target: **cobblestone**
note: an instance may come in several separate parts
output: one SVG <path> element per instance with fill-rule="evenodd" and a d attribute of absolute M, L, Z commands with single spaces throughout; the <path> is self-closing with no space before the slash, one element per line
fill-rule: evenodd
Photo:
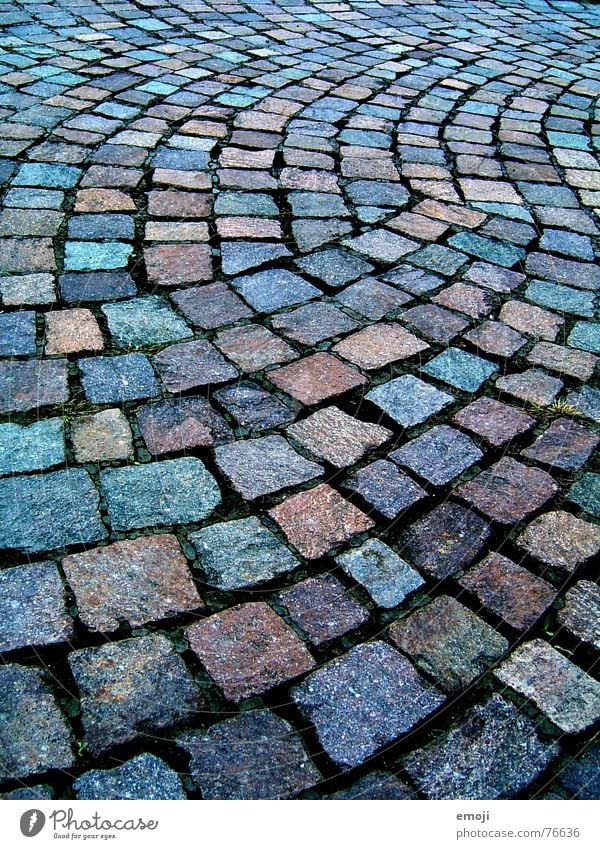
<path fill-rule="evenodd" d="M 599 9 L 590 3 L 353 0 L 351 4 L 274 1 L 271 5 L 94 0 L 90 5 L 17 1 L 0 11 L 0 580 L 0 646 L 31 701 L 12 704 L 16 760 L 0 784 L 2 798 L 410 798 L 519 798 L 590 795 L 597 713 L 587 670 L 597 666 L 598 449 L 598 238 L 600 234 Z M 531 727 L 524 696 L 578 737 L 560 750 Z M 503 659 L 509 637 L 532 651 L 531 687 Z M 449 710 L 414 668 L 453 699 Z"/>

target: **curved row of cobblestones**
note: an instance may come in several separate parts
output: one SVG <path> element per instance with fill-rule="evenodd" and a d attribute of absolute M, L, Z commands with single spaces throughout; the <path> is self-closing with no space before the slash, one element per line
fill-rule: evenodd
<path fill-rule="evenodd" d="M 600 408 L 596 369 L 600 343 L 596 314 L 599 177 L 600 16 L 595 6 L 577 2 L 368 2 L 176 3 L 169 1 L 55 3 L 0 5 L 0 652 L 0 787 L 4 798 L 598 798 L 600 700 L 599 480 L 595 464 Z"/>

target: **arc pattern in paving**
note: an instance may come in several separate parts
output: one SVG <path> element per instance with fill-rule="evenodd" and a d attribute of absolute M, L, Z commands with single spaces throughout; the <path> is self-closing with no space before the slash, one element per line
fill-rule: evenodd
<path fill-rule="evenodd" d="M 598 655 L 598 431 L 597 218 L 600 209 L 598 11 L 592 4 L 564 2 L 175 3 L 12 4 L 0 7 L 0 532 L 1 694 L 0 781 L 8 798 L 597 798 Z"/>

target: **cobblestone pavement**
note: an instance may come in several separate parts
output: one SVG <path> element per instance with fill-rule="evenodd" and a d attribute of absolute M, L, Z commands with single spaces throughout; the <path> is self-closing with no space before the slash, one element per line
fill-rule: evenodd
<path fill-rule="evenodd" d="M 600 8 L 579 2 L 412 2 L 405 0 L 210 2 L 57 0 L 0 5 L 0 297 L 0 639 L 1 791 L 5 798 L 599 798 L 600 682 L 593 668 L 600 648 L 599 560 L 600 476 L 592 464 L 600 424 L 600 393 L 595 378 L 600 333 L 594 321 L 600 205 Z"/>

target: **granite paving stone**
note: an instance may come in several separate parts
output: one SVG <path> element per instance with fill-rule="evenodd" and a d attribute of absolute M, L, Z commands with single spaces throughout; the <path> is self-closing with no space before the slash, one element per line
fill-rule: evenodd
<path fill-rule="evenodd" d="M 586 385 L 580 389 L 568 393 L 566 399 L 568 404 L 584 416 L 596 423 L 600 423 L 600 391 L 594 387 Z"/>
<path fill-rule="evenodd" d="M 290 312 L 279 313 L 272 318 L 272 327 L 293 341 L 308 345 L 313 345 L 329 338 L 357 329 L 359 326 L 358 322 L 329 302 L 314 302 L 300 307 Z"/>
<path fill-rule="evenodd" d="M 82 717 L 85 739 L 91 752 L 98 755 L 116 744 L 146 737 L 149 732 L 158 731 L 175 723 L 186 723 L 204 706 L 200 690 L 170 641 L 162 634 L 151 634 L 89 648 L 76 649 L 68 657 L 72 673 L 80 692 Z"/>
<path fill-rule="evenodd" d="M 148 450 L 154 455 L 173 453 L 199 447 L 217 445 L 234 438 L 229 426 L 219 414 L 214 410 L 206 399 L 198 396 L 187 396 L 152 403 L 141 407 L 136 414 L 137 422 Z"/>
<path fill-rule="evenodd" d="M 366 378 L 356 369 L 345 364 L 329 353 L 322 352 L 311 355 L 289 365 L 281 367 L 269 373 L 269 380 L 276 386 L 304 405 L 312 405 L 343 394 L 366 383 Z"/>
<path fill-rule="evenodd" d="M 133 452 L 133 442 L 131 430 L 129 423 L 122 411 L 116 408 L 112 408 L 87 416 L 78 417 L 72 420 L 70 427 L 70 433 L 74 451 L 77 461 L 81 463 L 127 459 Z"/>
<path fill-rule="evenodd" d="M 559 418 L 554 421 L 535 441 L 532 445 L 522 451 L 522 455 L 528 458 L 550 466 L 568 471 L 576 471 L 585 465 L 600 440 L 594 433 L 571 419 Z"/>
<path fill-rule="evenodd" d="M 598 360 L 593 354 L 584 351 L 558 345 L 548 342 L 538 342 L 527 355 L 527 361 L 535 365 L 542 366 L 558 373 L 583 381 L 587 381 L 593 376 Z"/>
<path fill-rule="evenodd" d="M 560 509 L 545 514 L 532 521 L 518 538 L 519 545 L 540 562 L 564 571 L 573 572 L 579 564 L 596 556 L 600 548 L 600 528 Z"/>
<path fill-rule="evenodd" d="M 311 761 L 301 739 L 287 721 L 267 710 L 244 713 L 214 725 L 205 732 L 190 732 L 178 738 L 179 745 L 191 754 L 190 769 L 192 777 L 202 793 L 204 799 L 225 800 L 290 799 L 321 781 L 321 775 Z"/>
<path fill-rule="evenodd" d="M 495 674 L 499 681 L 532 701 L 547 718 L 566 734 L 576 734 L 595 722 L 600 714 L 600 684 L 555 648 L 543 640 L 536 638 L 520 646 L 496 669 Z"/>
<path fill-rule="evenodd" d="M 70 468 L 64 470 L 28 476 L 16 476 L 0 480 L 0 548 L 21 550 L 28 553 L 32 553 L 92 542 L 105 538 L 107 533 L 99 512 L 99 495 L 88 472 L 79 468 Z"/>
<path fill-rule="evenodd" d="M 43 646 L 69 640 L 73 634 L 73 622 L 66 610 L 65 589 L 55 564 L 45 561 L 4 569 L 0 574 L 0 651 L 5 652 L 29 646 Z"/>
<path fill-rule="evenodd" d="M 563 388 L 564 384 L 560 379 L 549 375 L 541 369 L 527 369 L 526 371 L 499 377 L 495 382 L 496 388 L 522 402 L 526 402 L 532 405 L 547 406 L 553 403 Z"/>
<path fill-rule="evenodd" d="M 142 798 L 149 800 L 180 800 L 186 798 L 180 777 L 162 759 L 144 752 L 126 761 L 122 765 L 109 769 L 98 769 L 85 772 L 72 784 L 78 800 L 134 800 Z"/>
<path fill-rule="evenodd" d="M 341 657 L 320 668 L 292 691 L 294 700 L 304 714 L 315 726 L 320 743 L 335 763 L 342 766 L 358 766 L 382 747 L 410 731 L 413 727 L 443 704 L 444 698 L 438 690 L 427 684 L 410 663 L 389 645 L 381 641 L 357 646 Z"/>
<path fill-rule="evenodd" d="M 138 626 L 150 621 L 166 618 L 200 607 L 202 603 L 191 579 L 187 564 L 177 540 L 172 535 L 157 535 L 128 540 L 121 540 L 105 547 L 71 555 L 63 559 L 61 564 L 68 582 L 74 594 L 80 619 L 90 630 L 104 632 L 118 629 L 123 621 L 132 626 Z"/>
<path fill-rule="evenodd" d="M 480 603 L 499 616 L 510 625 L 519 630 L 526 630 L 543 614 L 556 597 L 556 590 L 549 582 L 537 576 L 497 552 L 493 552 L 466 572 L 459 580 L 460 585 L 475 595 Z"/>
<path fill-rule="evenodd" d="M 174 344 L 164 348 L 153 357 L 153 363 L 162 381 L 168 390 L 173 393 L 181 393 L 187 390 L 227 382 L 239 376 L 237 368 L 227 361 L 213 345 L 205 339 L 198 339 L 193 341 Z"/>
<path fill-rule="evenodd" d="M 569 762 L 560 772 L 560 780 L 562 784 L 569 792 L 569 798 L 576 799 L 597 800 L 600 793 L 598 785 L 598 767 L 600 751 L 598 745 L 590 745 L 583 752 Z"/>
<path fill-rule="evenodd" d="M 341 790 L 323 798 L 334 800 L 403 800 L 416 798 L 414 791 L 405 783 L 390 773 L 376 771 L 358 780 L 345 790 Z"/>
<path fill-rule="evenodd" d="M 269 581 L 298 567 L 299 561 L 283 543 L 254 515 L 248 518 L 213 524 L 189 535 L 189 539 L 198 555 L 197 566 L 202 570 L 206 583 L 225 591 L 241 589 Z"/>
<path fill-rule="evenodd" d="M 420 574 L 398 555 L 394 550 L 377 538 L 369 540 L 357 548 L 351 548 L 335 557 L 336 563 L 353 579 L 364 587 L 377 605 L 384 608 L 393 608 L 402 603 L 407 596 L 421 587 L 425 583 Z"/>
<path fill-rule="evenodd" d="M 462 427 L 477 435 L 482 437 L 493 446 L 500 446 L 510 442 L 530 430 L 535 424 L 535 419 L 520 410 L 503 403 L 487 397 L 482 397 L 472 402 L 455 414 L 452 421 Z"/>
<path fill-rule="evenodd" d="M 119 403 L 151 397 L 158 395 L 160 389 L 150 362 L 144 354 L 136 353 L 113 356 L 81 358 L 78 362 L 83 390 L 88 401 L 94 404 Z"/>
<path fill-rule="evenodd" d="M 191 649 L 198 657 L 227 699 L 237 702 L 270 689 L 310 670 L 315 664 L 313 657 L 295 632 L 265 602 L 251 602 L 230 608 L 224 612 L 215 614 L 187 628 L 185 633 Z"/>
<path fill-rule="evenodd" d="M 487 360 L 456 348 L 449 348 L 423 366 L 422 371 L 428 375 L 463 391 L 474 392 L 493 374 L 499 369 L 495 364 Z"/>
<path fill-rule="evenodd" d="M 173 291 L 171 295 L 171 299 L 179 310 L 192 325 L 207 330 L 234 323 L 240 319 L 250 317 L 252 312 L 235 293 L 230 290 L 224 283 L 219 282 L 212 284 Z"/>
<path fill-rule="evenodd" d="M 67 363 L 64 359 L 50 360 L 0 361 L 0 413 L 18 413 L 66 402 L 69 398 Z"/>
<path fill-rule="evenodd" d="M 511 798 L 539 775 L 560 752 L 557 743 L 543 742 L 537 731 L 536 724 L 505 699 L 495 694 L 488 701 L 471 709 L 462 723 L 424 747 L 416 750 L 403 758 L 402 763 L 406 772 L 428 799 L 452 799 L 457 800 Z"/>
<path fill-rule="evenodd" d="M 421 500 L 427 497 L 427 492 L 407 475 L 400 471 L 396 464 L 386 459 L 380 459 L 358 470 L 343 483 L 343 488 L 349 492 L 358 494 L 368 505 L 376 510 L 386 518 L 392 520 L 399 516 L 406 510 Z"/>
<path fill-rule="evenodd" d="M 364 370 L 377 370 L 394 362 L 410 358 L 428 349 L 429 345 L 397 324 L 380 323 L 375 325 L 371 325 L 350 335 L 334 346 L 333 350 L 345 359 Z"/>
<path fill-rule="evenodd" d="M 219 446 L 215 449 L 215 460 L 222 474 L 228 479 L 235 490 L 245 499 L 256 499 L 306 482 L 320 476 L 324 471 L 321 465 L 308 460 L 294 450 L 284 437 L 272 435 L 248 440 L 241 440 Z"/>
<path fill-rule="evenodd" d="M 321 295 L 322 291 L 300 276 L 285 269 L 269 269 L 252 275 L 234 278 L 231 282 L 232 286 L 253 309 L 259 312 L 269 313 L 279 308 L 292 306 L 312 299 Z"/>
<path fill-rule="evenodd" d="M 365 317 L 374 320 L 379 319 L 402 306 L 411 300 L 408 295 L 397 290 L 375 278 L 368 277 L 363 280 L 351 284 L 339 293 L 335 295 L 335 299 L 344 306 Z"/>
<path fill-rule="evenodd" d="M 561 626 L 581 641 L 596 648 L 600 647 L 600 589 L 596 583 L 586 580 L 580 580 L 566 592 L 565 605 L 558 613 L 558 620 Z"/>
<path fill-rule="evenodd" d="M 126 530 L 163 525 L 185 524 L 206 518 L 221 503 L 221 495 L 217 482 L 200 460 L 192 457 L 185 457 L 172 460 L 105 469 L 101 472 L 100 480 L 107 502 L 110 521 L 115 530 Z"/>
<path fill-rule="evenodd" d="M 295 416 L 294 411 L 275 396 L 251 381 L 239 380 L 236 384 L 217 390 L 213 396 L 226 411 L 235 419 L 238 424 L 252 432 L 258 432 L 286 424 L 293 420 Z"/>
<path fill-rule="evenodd" d="M 453 502 L 446 502 L 412 525 L 405 534 L 401 552 L 411 564 L 438 579 L 449 577 L 467 566 L 482 552 L 490 534 L 490 526 L 475 513 Z"/>
<path fill-rule="evenodd" d="M 337 579 L 329 574 L 302 581 L 274 596 L 275 601 L 286 608 L 293 622 L 302 629 L 312 643 L 318 645 L 340 636 L 364 624 L 369 618 L 368 612 L 357 602 Z"/>
<path fill-rule="evenodd" d="M 438 343 L 447 344 L 470 325 L 468 320 L 434 304 L 413 307 L 404 311 L 401 315 L 402 321 L 415 329 L 428 339 Z"/>
<path fill-rule="evenodd" d="M 252 372 L 259 371 L 266 367 L 290 361 L 297 358 L 298 354 L 290 345 L 263 326 L 252 324 L 223 330 L 214 338 L 216 347 L 238 366 L 243 372 Z"/>
<path fill-rule="evenodd" d="M 390 637 L 397 646 L 412 659 L 416 666 L 433 678 L 442 689 L 453 693 L 465 688 L 475 679 L 487 671 L 509 648 L 509 642 L 490 626 L 453 598 L 448 596 L 440 596 L 404 619 L 396 622 L 390 627 Z"/>
<path fill-rule="evenodd" d="M 51 418 L 34 422 L 28 426 L 23 426 L 9 422 L 4 424 L 0 424 L 0 475 L 7 475 L 48 469 L 54 466 L 61 465 L 65 460 L 65 450 L 63 424 L 61 418 Z"/>
<path fill-rule="evenodd" d="M 309 559 L 316 559 L 326 554 L 334 547 L 371 528 L 375 524 L 370 518 L 345 499 L 334 489 L 327 484 L 319 484 L 318 486 L 291 496 L 269 511 L 271 517 L 281 529 L 287 539 L 301 555 Z"/>
<path fill-rule="evenodd" d="M 17 664 L 4 664 L 0 671 L 0 707 L 3 718 L 4 730 L 0 752 L 0 775 L 2 780 L 22 778 L 51 769 L 69 769 L 74 763 L 72 748 L 73 736 L 65 718 L 59 708 L 43 671 L 37 667 L 27 667 Z"/>
<path fill-rule="evenodd" d="M 11 313 L 0 313 L 0 356 L 5 357 L 36 355 L 36 336 L 35 311 L 22 311 Z"/>
<path fill-rule="evenodd" d="M 507 525 L 516 524 L 541 507 L 559 491 L 559 486 L 547 472 L 527 466 L 509 457 L 504 457 L 471 480 L 459 486 L 457 492 L 462 498 L 495 521 Z"/>
<path fill-rule="evenodd" d="M 389 458 L 402 467 L 406 467 L 433 485 L 440 486 L 448 483 L 468 468 L 482 459 L 483 455 L 471 439 L 459 431 L 445 425 L 438 425 L 390 454 Z"/>
<path fill-rule="evenodd" d="M 595 517 L 600 517 L 600 475 L 593 473 L 585 473 L 581 477 L 568 491 L 567 495 L 570 501 L 578 505 L 585 511 Z"/>
<path fill-rule="evenodd" d="M 482 0 L 227 3 L 168 0 L 87 4 L 17 2 L 0 9 L 0 527 L 1 649 L 29 675 L 52 674 L 23 685 L 36 705 L 9 709 L 17 719 L 15 775 L 0 776 L 0 797 L 16 800 L 121 799 L 549 799 L 598 797 L 595 709 L 586 684 L 569 683 L 592 667 L 598 650 L 596 596 L 600 494 L 597 454 L 600 413 L 598 315 L 600 7 L 592 3 Z M 576 740 L 558 740 L 557 718 L 523 702 L 529 695 L 494 676 L 508 639 L 538 641 L 564 658 L 535 690 L 573 698 L 566 721 Z M 69 652 L 93 672 L 68 673 Z M 436 712 L 452 691 L 449 712 Z"/>
<path fill-rule="evenodd" d="M 112 303 L 102 307 L 113 343 L 120 348 L 135 348 L 173 342 L 192 337 L 192 331 L 184 321 L 174 312 L 163 298 L 152 295 L 146 297 Z"/>
<path fill-rule="evenodd" d="M 362 421 L 343 412 L 333 405 L 319 410 L 308 417 L 289 426 L 286 431 L 306 449 L 316 456 L 337 467 L 343 467 L 352 465 L 371 449 L 379 447 L 392 436 L 392 432 L 382 426 Z"/>
<path fill-rule="evenodd" d="M 378 386 L 367 394 L 366 398 L 400 425 L 406 428 L 422 423 L 443 409 L 455 400 L 452 396 L 411 375 L 404 375 Z"/>

